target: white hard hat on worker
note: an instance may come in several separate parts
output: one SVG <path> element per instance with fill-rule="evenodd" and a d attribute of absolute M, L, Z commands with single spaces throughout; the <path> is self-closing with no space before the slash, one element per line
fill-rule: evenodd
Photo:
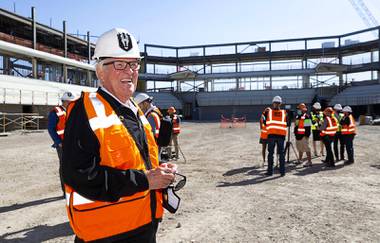
<path fill-rule="evenodd" d="M 135 96 L 134 101 L 138 104 L 139 104 L 145 101 L 151 102 L 153 99 L 154 98 L 145 93 L 139 93 Z"/>
<path fill-rule="evenodd" d="M 65 91 L 61 97 L 61 100 L 62 102 L 67 101 L 71 102 L 72 101 L 76 100 L 77 98 L 77 96 L 71 92 L 67 91 L 66 92 Z"/>
<path fill-rule="evenodd" d="M 275 96 L 272 101 L 272 103 L 282 103 L 282 98 L 279 96 Z"/>
<path fill-rule="evenodd" d="M 96 71 L 98 78 L 101 82 L 101 85 L 122 102 L 125 103 L 133 94 L 137 87 L 138 73 L 140 66 L 140 60 L 141 58 L 139 48 L 136 39 L 127 30 L 120 28 L 115 28 L 106 32 L 100 36 L 96 44 L 93 59 L 97 60 Z"/>
<path fill-rule="evenodd" d="M 342 109 L 342 108 L 341 104 L 335 104 L 333 108 L 335 111 L 341 111 Z"/>
<path fill-rule="evenodd" d="M 321 108 L 321 104 L 319 102 L 315 102 L 313 105 L 313 108 L 317 110 L 320 110 Z"/>
<path fill-rule="evenodd" d="M 349 106 L 345 106 L 342 110 L 342 112 L 351 113 L 352 113 L 352 108 Z"/>

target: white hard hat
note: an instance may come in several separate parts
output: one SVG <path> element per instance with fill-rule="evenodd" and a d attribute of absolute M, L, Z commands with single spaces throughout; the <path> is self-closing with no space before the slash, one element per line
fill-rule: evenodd
<path fill-rule="evenodd" d="M 321 104 L 318 102 L 317 102 L 313 104 L 313 108 L 317 109 L 317 110 L 321 109 Z"/>
<path fill-rule="evenodd" d="M 341 111 L 342 109 L 342 108 L 341 104 L 335 104 L 333 108 L 334 110 Z"/>
<path fill-rule="evenodd" d="M 347 112 L 352 113 L 352 110 L 350 106 L 345 106 L 342 110 L 343 112 Z"/>
<path fill-rule="evenodd" d="M 137 104 L 139 104 L 144 101 L 149 100 L 149 101 L 153 100 L 153 97 L 152 97 L 145 93 L 140 93 L 136 95 L 134 99 Z"/>
<path fill-rule="evenodd" d="M 276 103 L 274 102 L 278 103 L 282 103 L 282 98 L 279 96 L 275 96 L 272 101 L 272 103 Z"/>
<path fill-rule="evenodd" d="M 97 41 L 93 57 L 92 58 L 96 60 L 103 58 L 111 57 L 116 58 L 141 58 L 139 48 L 136 40 L 127 30 L 120 28 L 114 28 L 101 35 Z"/>
<path fill-rule="evenodd" d="M 68 92 L 64 92 L 61 98 L 62 101 L 73 101 L 77 99 L 76 95 L 71 92 L 67 91 Z"/>

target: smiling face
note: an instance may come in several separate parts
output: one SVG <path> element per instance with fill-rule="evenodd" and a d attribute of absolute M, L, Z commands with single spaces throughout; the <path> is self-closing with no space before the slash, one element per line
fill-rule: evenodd
<path fill-rule="evenodd" d="M 132 70 L 129 65 L 126 65 L 125 69 L 121 70 L 115 69 L 114 61 L 134 62 L 138 62 L 138 59 L 134 58 L 108 58 L 104 60 L 97 64 L 96 69 L 97 75 L 102 84 L 102 86 L 106 89 L 122 102 L 126 102 L 130 98 L 131 98 L 136 89 L 137 85 L 138 75 L 138 69 Z"/>

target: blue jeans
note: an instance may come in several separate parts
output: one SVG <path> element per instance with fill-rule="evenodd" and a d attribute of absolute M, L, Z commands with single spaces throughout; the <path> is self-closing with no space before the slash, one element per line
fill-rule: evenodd
<path fill-rule="evenodd" d="M 275 146 L 277 145 L 277 154 L 279 155 L 280 169 L 280 173 L 281 175 L 285 175 L 285 158 L 284 147 L 285 137 L 271 137 L 269 136 L 267 140 L 268 144 L 268 165 L 267 174 L 272 175 L 273 173 L 274 153 Z"/>

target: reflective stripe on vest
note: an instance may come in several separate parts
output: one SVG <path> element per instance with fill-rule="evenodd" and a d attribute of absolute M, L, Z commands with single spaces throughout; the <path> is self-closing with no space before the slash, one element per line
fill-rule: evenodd
<path fill-rule="evenodd" d="M 328 135 L 329 136 L 333 136 L 335 135 L 338 128 L 337 124 L 337 120 L 333 117 L 326 116 L 327 122 L 328 122 L 327 127 L 323 130 L 321 131 L 320 136 L 324 136 Z"/>
<path fill-rule="evenodd" d="M 269 109 L 268 113 L 268 117 L 266 123 L 266 128 L 268 132 L 268 135 L 281 135 L 285 136 L 287 132 L 287 128 L 286 115 L 285 110 L 277 110 Z"/>
<path fill-rule="evenodd" d="M 152 222 L 151 191 L 147 190 L 136 193 L 130 196 L 121 197 L 117 202 L 112 202 L 94 201 L 81 195 L 69 186 L 65 184 L 66 194 L 67 210 L 70 223 L 76 235 L 80 238 L 86 241 L 90 241 L 105 238 L 135 230 Z M 145 171 L 146 169 L 144 160 L 133 138 L 130 134 L 108 102 L 101 96 L 97 93 L 84 93 L 83 100 L 89 123 L 99 142 L 100 165 L 122 170 L 132 169 Z M 158 149 L 151 131 L 151 127 L 139 108 L 138 114 L 143 126 L 147 141 L 149 152 L 149 157 L 153 168 L 158 167 Z M 162 193 L 155 190 L 156 200 L 153 204 L 156 209 L 155 219 L 161 218 L 163 214 L 162 201 Z"/>
<path fill-rule="evenodd" d="M 180 132 L 180 126 L 179 122 L 178 117 L 175 113 L 173 116 L 172 123 L 173 121 L 173 134 L 179 134 Z"/>
<path fill-rule="evenodd" d="M 304 135 L 306 130 L 305 130 L 304 126 L 304 122 L 306 117 L 306 113 L 304 114 L 300 117 L 301 118 L 297 120 L 298 122 L 297 127 L 298 125 L 296 133 L 300 135 Z"/>
<path fill-rule="evenodd" d="M 56 131 L 62 141 L 64 137 L 64 133 L 66 118 L 66 111 L 60 107 L 58 106 L 54 108 L 56 114 L 58 118 L 58 121 L 56 127 Z"/>
<path fill-rule="evenodd" d="M 332 115 L 337 121 L 337 132 L 341 132 L 342 126 L 341 128 L 340 122 L 342 119 L 344 115 L 343 113 L 335 113 L 335 111 Z"/>
<path fill-rule="evenodd" d="M 150 115 L 154 118 L 155 126 L 154 136 L 157 138 L 159 137 L 160 125 L 161 125 L 160 121 L 160 117 L 156 112 L 152 111 L 149 115 Z"/>
<path fill-rule="evenodd" d="M 350 123 L 349 125 L 343 125 L 341 131 L 343 135 L 356 134 L 356 126 L 355 121 L 352 115 L 351 114 L 349 115 Z"/>

